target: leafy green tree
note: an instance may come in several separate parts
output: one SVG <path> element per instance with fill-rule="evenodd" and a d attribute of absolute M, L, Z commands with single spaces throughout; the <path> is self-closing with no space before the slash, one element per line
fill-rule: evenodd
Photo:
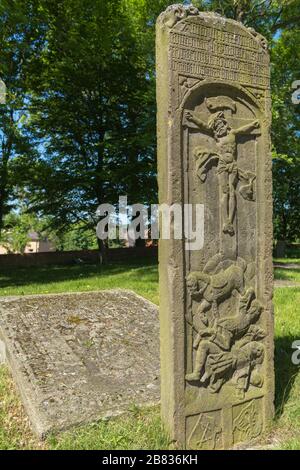
<path fill-rule="evenodd" d="M 52 224 L 57 229 L 65 230 L 76 223 L 85 224 L 87 230 L 96 226 L 95 209 L 102 203 L 117 203 L 119 195 L 126 194 L 130 202 L 150 201 L 156 197 L 155 144 L 155 109 L 153 55 L 140 43 L 143 35 L 129 13 L 135 2 L 87 0 L 84 9 L 80 0 L 65 0 L 54 3 L 47 1 L 41 2 L 48 22 L 45 46 L 41 54 L 31 62 L 28 86 L 32 91 L 30 130 L 40 142 L 42 149 L 39 164 L 33 168 L 38 177 L 34 179 L 29 173 L 28 183 L 32 189 L 32 209 L 52 217 Z M 139 24 L 146 24 L 147 20 L 144 15 Z M 153 42 L 153 23 L 150 28 Z"/>
<path fill-rule="evenodd" d="M 10 93 L 7 106 L 0 108 L 4 138 L 0 166 L 0 222 L 19 195 L 18 190 L 26 191 L 30 204 L 30 210 L 45 218 L 56 236 L 72 232 L 72 227 L 80 227 L 80 233 L 94 231 L 96 223 L 95 212 L 100 203 L 117 203 L 119 195 L 127 194 L 129 203 L 138 202 L 152 203 L 157 200 L 156 173 L 155 31 L 155 22 L 159 12 L 174 2 L 163 0 L 86 0 L 83 5 L 81 0 L 25 0 L 2 2 L 1 17 L 3 28 L 0 45 L 4 53 L 1 73 Z M 300 0 L 281 1 L 241 0 L 195 0 L 194 4 L 203 10 L 215 10 L 229 17 L 241 20 L 266 36 L 271 44 L 272 56 L 275 228 L 276 236 L 294 239 L 297 235 L 297 200 L 299 165 L 299 130 L 298 110 L 290 102 L 291 82 L 299 78 L 299 32 Z M 290 181 L 290 192 L 286 189 Z"/>
<path fill-rule="evenodd" d="M 215 11 L 226 17 L 231 18 L 242 22 L 247 26 L 253 27 L 259 32 L 271 40 L 274 34 L 279 30 L 296 27 L 298 26 L 300 19 L 300 9 L 299 0 L 214 0 L 195 0 L 193 4 L 203 10 Z"/>
<path fill-rule="evenodd" d="M 300 56 L 299 52 L 300 44 L 300 26 L 291 30 L 283 30 L 279 39 L 275 42 L 272 52 L 272 61 L 273 65 L 272 72 L 273 116 L 272 140 L 273 144 L 273 175 L 274 197 L 274 235 L 277 240 L 294 241 L 300 238 L 300 216 L 299 205 L 300 181 L 300 105 L 294 105 L 291 100 L 292 92 L 292 83 L 300 78 Z"/>
<path fill-rule="evenodd" d="M 33 232 L 34 230 L 38 230 L 38 222 L 35 216 L 27 213 L 23 213 L 19 214 L 14 212 L 12 212 L 5 216 L 5 230 L 3 230 L 0 240 L 1 244 L 6 248 L 9 253 L 19 253 L 23 254 L 27 245 L 30 240 L 30 232 Z"/>
<path fill-rule="evenodd" d="M 33 156 L 34 152 L 29 136 L 26 132 L 23 125 L 28 116 L 28 91 L 26 87 L 26 64 L 30 57 L 36 53 L 39 47 L 40 31 L 42 26 L 37 17 L 31 15 L 32 9 L 39 3 L 34 0 L 12 0 L 8 1 L 2 0 L 0 4 L 0 76 L 6 85 L 7 89 L 6 103 L 0 105 L 0 234 L 3 227 L 4 216 L 10 211 L 17 196 L 17 181 L 24 186 L 24 181 L 21 174 L 17 174 L 14 163 L 18 158 L 23 159 L 24 155 Z"/>
<path fill-rule="evenodd" d="M 97 244 L 95 235 L 95 231 L 93 229 L 87 230 L 85 224 L 79 223 L 73 226 L 70 230 L 62 234 L 54 234 L 50 235 L 49 239 L 55 240 L 55 244 L 58 250 L 67 251 L 80 250 L 93 249 L 97 249 Z"/>

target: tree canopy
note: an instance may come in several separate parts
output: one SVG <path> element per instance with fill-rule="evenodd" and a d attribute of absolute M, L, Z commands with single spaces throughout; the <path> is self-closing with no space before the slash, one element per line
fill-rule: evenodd
<path fill-rule="evenodd" d="M 174 2 L 163 0 L 85 0 L 84 7 L 82 0 L 2 0 L 0 7 L 0 76 L 7 85 L 8 93 L 7 103 L 0 106 L 0 231 L 7 215 L 17 204 L 21 193 L 26 194 L 27 210 L 45 218 L 53 230 L 64 232 L 78 226 L 89 233 L 96 223 L 95 212 L 100 203 L 116 204 L 120 195 L 127 195 L 129 204 L 136 202 L 150 204 L 157 201 L 156 170 L 156 114 L 155 91 L 155 21 L 160 12 Z M 299 208 L 298 200 L 300 163 L 299 156 L 299 106 L 293 105 L 291 99 L 293 81 L 299 79 L 300 61 L 300 0 L 275 1 L 269 0 L 195 0 L 193 4 L 203 10 L 215 10 L 228 17 L 242 21 L 267 37 L 271 47 L 273 110 L 274 201 L 275 236 L 293 241 L 300 237 Z"/>

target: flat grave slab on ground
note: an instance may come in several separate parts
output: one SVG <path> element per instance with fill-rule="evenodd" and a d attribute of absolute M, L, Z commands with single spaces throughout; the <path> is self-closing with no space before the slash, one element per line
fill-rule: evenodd
<path fill-rule="evenodd" d="M 95 292 L 28 296 L 3 298 L 0 302 L 0 339 L 5 346 L 6 359 L 9 365 L 35 432 L 42 437 L 51 431 L 66 429 L 73 425 L 92 421 L 101 418 L 117 415 L 134 405 L 156 404 L 159 400 L 159 333 L 158 308 L 152 303 L 130 291 L 124 290 L 108 290 Z"/>

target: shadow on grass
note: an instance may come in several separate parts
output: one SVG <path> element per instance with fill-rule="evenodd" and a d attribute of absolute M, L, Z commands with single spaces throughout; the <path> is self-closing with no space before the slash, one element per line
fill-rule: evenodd
<path fill-rule="evenodd" d="M 282 280 L 292 280 L 296 277 L 299 276 L 299 268 L 287 268 L 289 269 L 281 268 L 275 268 L 274 271 L 274 275 L 275 279 Z"/>
<path fill-rule="evenodd" d="M 284 406 L 288 400 L 296 378 L 299 372 L 299 366 L 293 364 L 291 359 L 293 351 L 292 346 L 293 341 L 300 339 L 300 332 L 298 337 L 288 336 L 276 338 L 275 341 L 275 414 L 276 418 L 279 418 L 283 412 Z"/>
<path fill-rule="evenodd" d="M 50 266 L 23 268 L 0 268 L 0 287 L 4 288 L 13 286 L 20 287 L 34 284 L 38 285 L 83 279 L 101 278 L 107 276 L 116 276 L 124 274 L 140 281 L 145 276 L 149 282 L 149 274 L 153 281 L 157 283 L 157 261 L 152 259 L 132 259 L 132 260 L 120 263 L 112 263 L 104 266 L 84 264 L 79 265 L 57 266 Z M 291 360 L 293 350 L 291 348 L 293 341 L 300 339 L 300 331 L 297 337 L 290 335 L 275 338 L 275 400 L 276 418 L 280 417 L 283 411 L 285 403 L 288 401 L 296 377 L 299 372 L 299 366 L 294 365 Z"/>
<path fill-rule="evenodd" d="M 139 260 L 135 259 L 134 260 L 118 263 L 112 263 L 105 265 L 85 264 L 61 266 L 48 266 L 20 268 L 13 267 L 11 268 L 0 268 L 0 288 L 27 286 L 33 284 L 40 284 L 57 283 L 67 281 L 77 280 L 82 278 L 87 279 L 97 277 L 118 275 L 127 273 L 133 270 L 136 276 L 141 277 L 145 274 L 149 275 L 149 269 L 155 271 L 157 266 L 157 261 L 152 259 L 143 259 Z"/>

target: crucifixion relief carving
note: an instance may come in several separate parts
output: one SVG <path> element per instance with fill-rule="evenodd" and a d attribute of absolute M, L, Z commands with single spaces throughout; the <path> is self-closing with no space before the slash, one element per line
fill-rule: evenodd
<path fill-rule="evenodd" d="M 232 236 L 235 232 L 233 224 L 236 211 L 236 191 L 238 182 L 241 182 L 239 192 L 244 199 L 251 200 L 255 200 L 254 184 L 255 174 L 245 171 L 238 166 L 237 157 L 237 137 L 240 135 L 249 135 L 255 129 L 259 129 L 260 125 L 258 120 L 254 120 L 248 124 L 235 128 L 231 128 L 225 116 L 224 111 L 227 108 L 232 110 L 236 109 L 235 103 L 228 103 L 228 97 L 223 97 L 224 104 L 221 98 L 215 106 L 206 98 L 207 109 L 211 110 L 224 108 L 210 115 L 208 122 L 204 122 L 195 112 L 189 111 L 185 113 L 186 124 L 192 123 L 203 132 L 213 137 L 216 147 L 215 152 L 209 152 L 204 148 L 200 146 L 195 148 L 194 153 L 196 164 L 196 170 L 201 182 L 205 183 L 207 173 L 214 162 L 217 166 L 217 172 L 221 196 L 220 202 L 222 218 L 222 231 Z"/>

